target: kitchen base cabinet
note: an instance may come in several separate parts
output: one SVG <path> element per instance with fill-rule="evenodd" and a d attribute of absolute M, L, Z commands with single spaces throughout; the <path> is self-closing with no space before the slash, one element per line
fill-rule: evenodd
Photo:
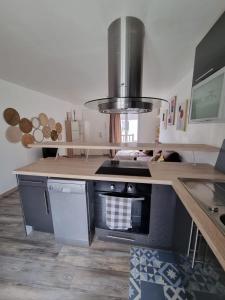
<path fill-rule="evenodd" d="M 19 191 L 24 218 L 25 227 L 44 232 L 52 233 L 54 232 L 53 227 L 51 209 L 47 187 L 47 177 L 31 176 L 19 175 L 18 178 Z M 28 235 L 30 233 L 27 231 Z"/>
<path fill-rule="evenodd" d="M 199 230 L 192 220 L 186 209 L 179 198 L 177 198 L 175 215 L 174 234 L 173 246 L 176 260 L 176 266 L 179 266 L 179 270 L 181 274 L 182 284 L 186 294 L 187 299 L 205 299 L 214 300 L 225 299 L 225 273 Z"/>
<path fill-rule="evenodd" d="M 173 250 L 178 253 L 184 255 L 188 253 L 189 242 L 191 231 L 192 224 L 192 220 L 189 214 L 179 198 L 176 195 L 176 204 L 174 218 L 174 225 L 173 246 Z"/>
<path fill-rule="evenodd" d="M 171 186 L 163 185 L 152 185 L 151 206 L 150 223 L 149 246 L 158 248 L 171 249 L 173 245 L 174 218 L 176 205 L 176 194 Z"/>
<path fill-rule="evenodd" d="M 204 239 L 201 233 L 193 221 L 191 217 L 179 198 L 177 196 L 175 213 L 174 220 L 174 224 L 173 247 L 173 251 L 179 255 L 185 256 L 185 257 L 189 258 L 193 268 L 195 261 L 202 262 L 204 261 L 205 257 L 206 250 L 207 244 Z"/>
<path fill-rule="evenodd" d="M 197 263 L 208 264 L 213 265 L 217 268 L 221 268 L 217 260 L 200 231 L 193 221 L 191 217 L 184 206 L 179 198 L 177 197 L 175 214 L 174 219 L 174 224 L 173 247 L 173 251 L 178 255 L 185 257 L 189 260 L 192 266 L 193 270 L 196 264 Z"/>

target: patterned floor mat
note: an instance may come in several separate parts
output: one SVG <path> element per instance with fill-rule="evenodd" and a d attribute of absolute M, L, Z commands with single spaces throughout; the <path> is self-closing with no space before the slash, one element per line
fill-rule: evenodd
<path fill-rule="evenodd" d="M 129 300 L 162 300 L 166 299 L 171 300 L 182 300 L 186 299 L 201 300 L 220 300 L 225 299 L 225 279 L 224 272 L 218 272 L 210 266 L 203 266 L 198 262 L 192 270 L 190 262 L 188 259 L 181 256 L 176 256 L 173 252 L 161 250 L 150 249 L 138 247 L 131 247 L 130 272 Z"/>

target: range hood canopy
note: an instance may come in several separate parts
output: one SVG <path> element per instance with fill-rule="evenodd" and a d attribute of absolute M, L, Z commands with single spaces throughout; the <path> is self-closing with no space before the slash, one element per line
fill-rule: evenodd
<path fill-rule="evenodd" d="M 144 24 L 138 19 L 134 17 L 125 17 L 123 18 L 119 18 L 112 22 L 108 29 L 108 91 L 109 97 L 88 101 L 85 104 L 86 107 L 99 110 L 99 112 L 111 114 L 112 113 L 140 113 L 151 112 L 153 108 L 153 103 L 156 101 L 168 101 L 163 99 L 154 97 L 142 97 L 142 77 L 144 34 Z"/>

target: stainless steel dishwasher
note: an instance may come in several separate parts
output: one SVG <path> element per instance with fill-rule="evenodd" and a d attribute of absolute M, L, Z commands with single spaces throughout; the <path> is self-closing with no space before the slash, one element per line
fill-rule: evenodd
<path fill-rule="evenodd" d="M 80 245 L 89 245 L 89 241 L 88 218 L 87 214 L 88 212 L 87 206 L 86 187 L 86 182 L 84 181 L 65 180 L 57 179 L 48 179 L 48 188 L 50 199 L 55 239 L 60 242 L 69 244 Z"/>

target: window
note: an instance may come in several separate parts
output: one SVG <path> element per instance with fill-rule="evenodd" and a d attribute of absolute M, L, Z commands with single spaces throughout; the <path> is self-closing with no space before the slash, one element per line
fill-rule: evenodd
<path fill-rule="evenodd" d="M 137 142 L 138 138 L 138 115 L 136 114 L 121 114 L 121 137 L 122 143 L 135 142 Z"/>

